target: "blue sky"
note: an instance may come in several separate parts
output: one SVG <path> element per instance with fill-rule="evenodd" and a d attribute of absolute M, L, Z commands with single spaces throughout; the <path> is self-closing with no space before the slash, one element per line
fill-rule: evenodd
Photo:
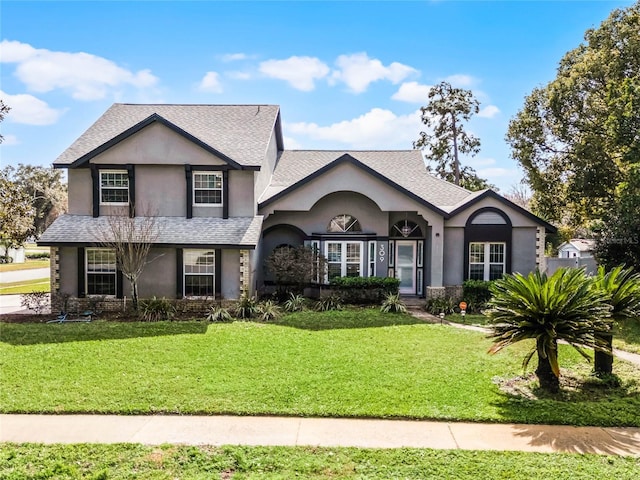
<path fill-rule="evenodd" d="M 506 193 L 522 176 L 503 138 L 510 120 L 522 106 L 526 94 L 553 79 L 559 59 L 582 42 L 585 29 L 597 27 L 613 9 L 632 5 L 631 1 L 520 1 L 290 2 L 124 2 L 34 2 L 3 0 L 0 6 L 0 96 L 13 109 L 1 126 L 5 141 L 0 147 L 1 166 L 21 163 L 49 165 L 114 102 L 137 103 L 280 104 L 286 148 L 319 149 L 409 149 L 420 132 L 419 107 L 425 104 L 428 87 L 442 80 L 472 90 L 481 103 L 481 113 L 467 126 L 483 143 L 479 156 L 463 161 Z"/>

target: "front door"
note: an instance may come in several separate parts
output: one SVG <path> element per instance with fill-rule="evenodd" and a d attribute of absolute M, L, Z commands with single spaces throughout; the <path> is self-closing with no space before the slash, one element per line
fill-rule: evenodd
<path fill-rule="evenodd" d="M 396 240 L 396 278 L 400 279 L 399 292 L 402 294 L 416 295 L 415 272 L 416 241 Z"/>

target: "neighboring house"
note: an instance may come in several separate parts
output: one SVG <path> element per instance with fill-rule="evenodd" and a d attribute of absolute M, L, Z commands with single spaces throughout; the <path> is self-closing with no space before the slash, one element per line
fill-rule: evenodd
<path fill-rule="evenodd" d="M 572 239 L 563 243 L 558 248 L 558 258 L 589 258 L 593 257 L 593 250 L 595 246 L 595 240 L 589 239 Z"/>
<path fill-rule="evenodd" d="M 311 245 L 326 256 L 329 268 L 321 282 L 336 276 L 390 276 L 400 278 L 400 293 L 425 297 L 443 295 L 447 286 L 459 286 L 466 279 L 495 279 L 508 272 L 529 272 L 537 267 L 543 255 L 545 231 L 555 231 L 554 227 L 491 190 L 471 192 L 428 174 L 420 151 L 285 151 L 278 105 L 142 105 L 114 104 L 54 162 L 55 167 L 68 169 L 69 212 L 56 220 L 42 236 L 38 244 L 52 246 L 52 291 L 75 297 L 105 295 L 117 298 L 130 295 L 116 264 L 113 253 L 98 246 L 108 216 L 124 209 L 132 215 L 140 215 L 141 207 L 155 209 L 160 230 L 139 283 L 140 296 L 237 298 L 243 291 L 259 292 L 270 277 L 263 267 L 264 259 L 279 245 Z"/>

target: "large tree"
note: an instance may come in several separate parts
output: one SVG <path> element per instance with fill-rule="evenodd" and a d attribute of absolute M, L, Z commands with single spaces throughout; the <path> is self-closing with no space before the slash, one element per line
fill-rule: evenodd
<path fill-rule="evenodd" d="M 10 107 L 5 104 L 1 98 L 0 101 L 0 121 L 1 123 L 10 110 Z M 1 135 L 0 135 L 0 142 L 1 144 L 4 139 L 5 138 Z"/>
<path fill-rule="evenodd" d="M 30 198 L 19 185 L 14 182 L 7 173 L 5 168 L 0 173 L 0 190 L 2 193 L 0 196 L 0 243 L 3 247 L 0 253 L 3 262 L 8 260 L 8 248 L 15 248 L 23 245 L 26 240 L 30 236 L 31 228 L 33 224 L 34 213 Z"/>
<path fill-rule="evenodd" d="M 534 89 L 526 99 L 523 107 L 510 123 L 506 139 L 512 149 L 512 155 L 524 169 L 527 181 L 533 191 L 532 207 L 535 212 L 552 221 L 561 221 L 575 225 L 583 225 L 600 218 L 617 202 L 616 188 L 627 178 L 631 165 L 640 161 L 640 2 L 628 8 L 614 11 L 598 28 L 588 30 L 585 35 L 585 42 L 565 55 L 559 65 L 556 78 L 545 86 Z"/>
<path fill-rule="evenodd" d="M 471 91 L 453 87 L 447 82 L 442 82 L 430 88 L 427 105 L 421 108 L 423 122 L 428 129 L 419 133 L 419 139 L 414 142 L 414 148 L 425 149 L 429 160 L 436 161 L 435 172 L 439 177 L 471 190 L 478 190 L 491 187 L 486 180 L 478 177 L 474 169 L 467 166 L 461 168 L 460 159 L 460 154 L 474 156 L 480 151 L 480 139 L 465 131 L 464 123 L 469 121 L 473 115 L 479 112 L 479 103 L 474 97 Z"/>
<path fill-rule="evenodd" d="M 67 190 L 62 171 L 48 167 L 19 164 L 16 170 L 12 166 L 5 167 L 5 171 L 13 177 L 15 183 L 29 196 L 34 212 L 34 216 L 30 236 L 38 238 L 57 216 L 67 211 Z"/>

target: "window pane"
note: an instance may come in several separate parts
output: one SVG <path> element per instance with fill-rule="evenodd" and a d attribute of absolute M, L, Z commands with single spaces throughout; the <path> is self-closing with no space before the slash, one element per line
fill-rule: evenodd
<path fill-rule="evenodd" d="M 340 277 L 341 275 L 341 264 L 339 263 L 328 263 L 328 276 L 329 280 L 330 280 L 336 277 Z"/>
<path fill-rule="evenodd" d="M 88 273 L 87 278 L 87 293 L 90 295 L 116 295 L 116 277 L 115 273 L 104 273 L 100 274 L 92 273 Z"/>
<path fill-rule="evenodd" d="M 484 280 L 484 265 L 482 264 L 471 264 L 470 267 L 470 271 L 469 278 L 473 280 Z"/>
<path fill-rule="evenodd" d="M 87 265 L 87 272 L 116 272 L 116 258 L 114 250 L 100 249 L 86 249 Z"/>
<path fill-rule="evenodd" d="M 349 277 L 356 277 L 360 276 L 360 265 L 358 264 L 347 264 L 347 269 L 346 276 Z"/>
<path fill-rule="evenodd" d="M 329 243 L 327 249 L 328 247 L 328 251 L 327 258 L 328 262 L 341 262 L 342 256 L 341 254 L 342 250 L 342 245 L 339 243 Z"/>
<path fill-rule="evenodd" d="M 190 251 L 186 250 L 183 259 L 185 273 L 195 273 L 199 274 L 206 273 L 213 274 L 215 271 L 215 252 L 211 251 Z"/>
<path fill-rule="evenodd" d="M 101 172 L 101 185 L 104 187 L 124 187 L 128 188 L 128 172 Z"/>
<path fill-rule="evenodd" d="M 504 272 L 504 265 L 502 264 L 491 264 L 490 267 L 490 276 L 489 280 L 494 280 L 498 279 L 502 277 Z"/>
<path fill-rule="evenodd" d="M 194 199 L 196 204 L 218 204 L 222 203 L 222 192 L 219 190 L 196 190 Z"/>
<path fill-rule="evenodd" d="M 346 261 L 349 262 L 360 262 L 360 244 L 358 243 L 347 243 L 346 248 L 347 246 L 347 250 Z"/>
<path fill-rule="evenodd" d="M 333 218 L 330 222 L 326 230 L 331 233 L 359 232 L 361 231 L 360 225 L 357 219 L 351 215 L 347 214 L 342 214 Z"/>
<path fill-rule="evenodd" d="M 104 203 L 128 203 L 128 189 L 103 189 L 102 191 L 101 202 Z"/>
<path fill-rule="evenodd" d="M 469 246 L 470 251 L 469 262 L 472 263 L 484 263 L 484 244 L 476 243 L 471 243 Z"/>
<path fill-rule="evenodd" d="M 489 261 L 492 263 L 504 263 L 504 244 L 490 244 L 490 257 Z"/>
<path fill-rule="evenodd" d="M 214 279 L 212 275 L 185 275 L 185 296 L 214 296 Z"/>

